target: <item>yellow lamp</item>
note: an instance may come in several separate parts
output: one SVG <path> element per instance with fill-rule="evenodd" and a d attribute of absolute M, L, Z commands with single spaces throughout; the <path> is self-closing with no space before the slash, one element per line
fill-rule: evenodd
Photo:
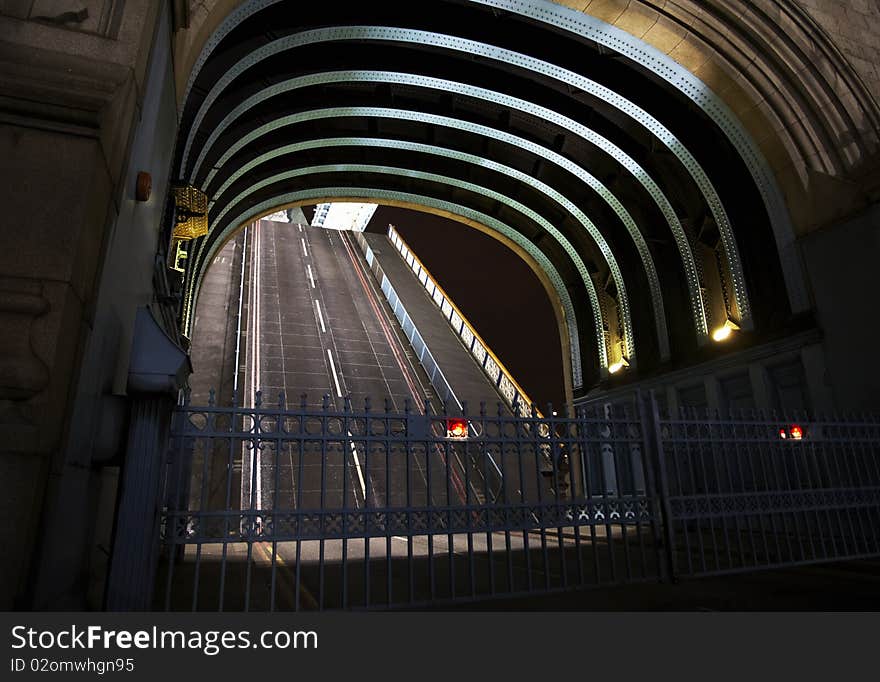
<path fill-rule="evenodd" d="M 715 329 L 712 333 L 712 339 L 716 342 L 722 342 L 728 339 L 734 331 L 738 331 L 740 328 L 737 324 L 728 319 L 723 325 Z"/>

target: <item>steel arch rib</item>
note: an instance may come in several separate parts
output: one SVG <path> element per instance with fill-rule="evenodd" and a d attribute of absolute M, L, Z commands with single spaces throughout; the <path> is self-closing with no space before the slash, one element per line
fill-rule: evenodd
<path fill-rule="evenodd" d="M 266 161 L 282 155 L 315 148 L 347 146 L 373 146 L 414 151 L 456 159 L 498 172 L 524 182 L 529 182 L 532 188 L 540 192 L 569 212 L 578 212 L 577 207 L 556 190 L 518 170 L 475 155 L 426 144 L 381 138 L 368 138 L 343 137 L 339 138 L 324 138 L 289 144 L 263 154 L 242 165 L 219 189 L 215 197 L 214 206 L 219 205 L 219 199 L 235 181 Z M 579 254 L 562 236 L 562 241 L 557 237 L 558 231 L 550 225 L 548 231 L 563 247 L 575 264 L 582 278 L 586 281 L 592 282 Z M 234 205 L 244 193 L 237 197 L 223 203 L 224 208 L 212 219 L 218 225 L 230 206 Z M 483 194 L 488 190 L 480 188 Z M 666 329 L 665 323 L 662 328 L 664 333 Z"/>
<path fill-rule="evenodd" d="M 563 280 L 551 262 L 537 247 L 508 225 L 488 215 L 461 205 L 418 194 L 360 187 L 321 187 L 308 190 L 278 195 L 242 212 L 214 239 L 198 266 L 198 274 L 194 273 L 187 286 L 184 315 L 185 329 L 190 332 L 192 320 L 192 311 L 199 294 L 202 279 L 208 266 L 223 240 L 241 226 L 280 205 L 322 197 L 361 197 L 368 200 L 397 200 L 439 209 L 475 221 L 504 235 L 529 254 L 542 269 L 550 280 L 562 305 L 568 334 L 574 387 L 580 388 L 583 383 L 578 327 L 575 312 Z M 600 357 L 604 356 L 603 369 L 607 366 L 604 341 L 599 347 Z M 597 336 L 604 334 L 601 326 L 597 331 Z"/>
<path fill-rule="evenodd" d="M 260 155 L 244 164 L 230 176 L 218 190 L 213 205 L 217 205 L 219 199 L 235 181 L 263 163 L 283 155 L 323 147 L 339 147 L 352 146 L 373 147 L 380 146 L 386 148 L 413 151 L 465 161 L 523 181 L 530 181 L 532 187 L 558 203 L 565 209 L 579 211 L 568 199 L 548 185 L 532 178 L 522 171 L 476 155 L 418 142 L 377 138 L 338 137 L 303 141 L 282 146 Z M 597 301 L 592 294 L 594 288 L 588 272 L 579 254 L 560 234 L 562 241 L 557 237 L 558 231 L 550 225 L 548 231 L 560 244 L 572 259 L 579 273 L 587 286 L 587 291 L 595 310 L 599 310 Z M 247 193 L 242 193 L 224 204 L 224 209 L 213 219 L 218 225 L 229 208 Z M 196 258 L 197 262 L 206 242 L 201 243 Z M 603 368 L 607 363 L 607 357 L 603 356 L 602 363 Z M 491 191 L 481 187 L 481 193 Z M 600 348 L 605 348 L 603 339 Z M 666 324 L 662 328 L 665 334 Z M 668 338 L 662 337 L 668 344 Z M 254 190 L 253 185 L 248 191 Z"/>
<path fill-rule="evenodd" d="M 276 174 L 252 185 L 249 189 L 233 198 L 215 220 L 215 225 L 223 226 L 222 219 L 229 209 L 252 193 L 280 181 L 316 174 L 336 172 L 363 172 L 410 177 L 453 186 L 494 199 L 517 211 L 533 220 L 554 237 L 573 261 L 587 291 L 594 317 L 594 326 L 598 329 L 604 329 L 601 309 L 596 289 L 587 269 L 576 250 L 556 228 L 536 212 L 524 205 L 505 195 L 472 183 L 437 174 L 402 168 L 365 164 L 329 164 L 295 169 Z M 604 336 L 597 336 L 597 343 L 601 342 L 604 348 Z M 602 366 L 607 366 L 607 355 L 602 360 Z M 196 258 L 198 263 L 202 248 Z"/>
<path fill-rule="evenodd" d="M 313 110 L 279 118 L 261 126 L 238 139 L 218 161 L 215 167 L 203 184 L 206 188 L 216 172 L 238 151 L 251 142 L 267 133 L 289 125 L 306 121 L 340 117 L 385 117 L 449 127 L 479 135 L 488 136 L 529 151 L 563 168 L 588 184 L 595 179 L 581 167 L 562 156 L 528 140 L 481 125 L 439 115 L 380 107 L 336 107 L 327 109 Z M 611 249 L 601 233 L 587 216 L 578 210 L 577 216 L 599 248 L 610 270 L 618 291 L 618 299 L 624 325 L 625 356 L 635 357 L 629 301 L 623 276 Z M 644 240 L 637 228 L 634 234 L 630 233 L 634 240 Z M 650 282 L 650 274 L 646 271 Z"/>
<path fill-rule="evenodd" d="M 376 82 L 401 84 L 458 93 L 521 111 L 559 126 L 605 152 L 626 169 L 649 194 L 666 220 L 678 249 L 688 287 L 692 314 L 699 343 L 706 341 L 708 330 L 700 284 L 690 243 L 670 202 L 650 175 L 632 158 L 606 138 L 572 119 L 540 105 L 501 93 L 448 80 L 397 72 L 360 70 L 356 71 L 347 70 L 311 74 L 279 82 L 252 95 L 238 105 L 214 128 L 200 151 L 190 174 L 191 181 L 197 176 L 205 157 L 218 138 L 229 125 L 252 107 L 279 94 L 310 86 L 339 82 Z M 629 213 L 606 187 L 595 188 L 624 223 L 631 234 L 638 229 Z M 662 358 L 669 359 L 668 334 L 665 328 L 665 315 L 661 315 L 663 329 L 658 329 Z M 646 242 L 640 240 L 636 245 L 643 263 L 647 263 L 651 258 Z M 652 295 L 660 296 L 659 281 L 653 281 Z M 656 278 L 656 273 L 648 270 L 648 279 Z M 662 312 L 662 296 L 658 301 Z"/>
<path fill-rule="evenodd" d="M 198 111 L 191 130 L 197 129 L 211 104 L 232 81 L 247 69 L 266 58 L 285 50 L 324 41 L 377 40 L 426 44 L 454 51 L 460 51 L 524 68 L 565 83 L 589 93 L 612 105 L 657 137 L 679 160 L 697 184 L 718 226 L 734 287 L 734 297 L 745 327 L 751 326 L 751 313 L 741 263 L 731 225 L 716 190 L 701 167 L 683 144 L 660 122 L 638 106 L 611 90 L 584 76 L 528 55 L 470 40 L 426 31 L 387 27 L 365 26 L 347 26 L 313 29 L 278 39 L 254 51 L 238 62 L 214 85 Z M 598 20 L 593 20 L 615 32 L 614 41 L 621 42 L 620 34 L 634 40 L 631 36 Z M 181 165 L 180 174 L 184 173 L 192 141 L 188 139 Z M 736 140 L 730 139 L 748 165 L 755 155 L 745 154 L 736 144 Z M 194 69 L 194 75 L 202 62 L 201 57 Z M 688 73 L 691 78 L 705 88 L 700 81 Z M 744 134 L 741 141 L 749 141 Z M 639 45 L 648 47 L 639 41 Z"/>

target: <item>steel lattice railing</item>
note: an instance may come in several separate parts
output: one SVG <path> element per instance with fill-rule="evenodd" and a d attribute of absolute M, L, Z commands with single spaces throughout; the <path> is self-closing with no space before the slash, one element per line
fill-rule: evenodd
<path fill-rule="evenodd" d="M 250 407 L 181 404 L 175 411 L 163 480 L 160 563 L 155 605 L 164 609 L 253 610 L 384 608 L 555 592 L 611 584 L 652 581 L 878 555 L 880 510 L 880 424 L 875 418 L 791 422 L 765 413 L 722 417 L 691 412 L 671 417 L 661 415 L 651 399 L 631 407 L 606 405 L 567 412 L 513 416 L 503 406 L 467 415 L 469 438 L 451 438 L 445 411 L 427 404 L 398 413 L 365 405 L 338 411 L 309 407 L 306 398 L 290 406 L 281 395 L 275 404 Z"/>

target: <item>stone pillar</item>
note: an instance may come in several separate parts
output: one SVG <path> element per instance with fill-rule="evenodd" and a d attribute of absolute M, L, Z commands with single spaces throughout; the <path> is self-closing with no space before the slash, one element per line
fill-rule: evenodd
<path fill-rule="evenodd" d="M 105 608 L 112 611 L 150 610 L 159 546 L 159 522 L 162 500 L 161 494 L 164 456 L 168 442 L 170 419 L 177 395 L 191 370 L 187 354 L 167 337 L 146 308 L 141 308 L 137 315 L 130 367 L 128 391 L 131 396 L 131 417 L 122 478 L 116 527 L 107 586 Z"/>

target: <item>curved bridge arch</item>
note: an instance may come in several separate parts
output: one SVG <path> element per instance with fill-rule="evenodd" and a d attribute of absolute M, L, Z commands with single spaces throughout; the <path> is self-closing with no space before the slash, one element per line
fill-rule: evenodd
<path fill-rule="evenodd" d="M 526 260 L 536 273 L 540 272 L 540 278 L 551 283 L 562 311 L 568 337 L 562 341 L 569 350 L 572 384 L 576 389 L 582 386 L 583 376 L 577 319 L 570 297 L 561 277 L 547 257 L 531 243 L 523 239 L 519 233 L 495 218 L 460 205 L 426 196 L 366 188 L 337 187 L 323 187 L 314 189 L 283 194 L 268 199 L 240 214 L 230 222 L 230 226 L 218 234 L 199 265 L 199 271 L 192 281 L 191 292 L 184 304 L 184 327 L 189 331 L 192 325 L 192 315 L 205 271 L 222 244 L 245 224 L 270 213 L 284 205 L 300 205 L 324 199 L 343 199 L 361 201 L 392 201 L 401 202 L 414 208 L 421 207 L 433 208 L 448 214 L 486 227 L 488 231 L 496 232 L 512 242 L 532 259 Z M 607 367 L 607 359 L 603 345 L 599 345 L 597 349 L 603 372 Z"/>
<path fill-rule="evenodd" d="M 708 332 L 704 308 L 692 250 L 681 224 L 669 200 L 650 175 L 631 157 L 611 141 L 587 127 L 548 108 L 494 91 L 440 79 L 403 73 L 366 71 L 348 71 L 319 73 L 284 81 L 259 91 L 237 106 L 215 127 L 206 141 L 190 173 L 190 181 L 194 180 L 208 152 L 226 128 L 251 107 L 276 95 L 303 87 L 339 82 L 373 82 L 405 84 L 462 94 L 492 102 L 551 122 L 589 142 L 616 160 L 644 187 L 663 215 L 675 240 L 686 276 L 696 329 L 701 341 L 705 342 Z M 665 317 L 657 276 L 643 239 L 637 245 L 647 271 L 653 299 L 659 340 L 662 346 L 661 357 L 668 358 L 669 354 Z M 616 197 L 603 186 L 594 187 L 612 207 L 633 235 L 638 234 L 638 230 L 628 212 Z M 223 191 L 228 181 L 214 195 L 215 200 Z M 212 177 L 210 174 L 202 186 L 204 190 Z M 190 134 L 187 149 L 193 139 Z M 184 151 L 184 165 L 188 154 Z"/>
<path fill-rule="evenodd" d="M 339 13 L 310 6 L 294 22 L 285 20 L 280 0 L 244 2 L 221 22 L 191 71 L 181 116 L 181 139 L 175 164 L 182 176 L 214 194 L 209 218 L 218 230 L 228 218 L 291 180 L 302 186 L 307 173 L 351 173 L 356 177 L 334 186 L 342 193 L 351 181 L 362 191 L 365 175 L 387 178 L 368 182 L 373 193 L 398 191 L 446 202 L 464 191 L 467 209 L 497 219 L 503 214 L 520 241 L 548 239 L 545 251 L 583 319 L 593 317 L 593 331 L 577 339 L 598 338 L 597 322 L 605 335 L 603 367 L 621 355 L 649 369 L 706 343 L 707 331 L 730 319 L 746 330 L 765 327 L 782 305 L 795 312 L 803 309 L 798 273 L 789 261 L 790 224 L 766 162 L 729 108 L 690 72 L 650 45 L 596 18 L 541 0 L 427 1 L 449 13 L 479 19 L 473 23 L 422 17 L 402 9 L 400 20 L 380 6 L 375 25 L 361 21 L 367 10 L 346 2 Z M 747 293 L 757 281 L 773 294 L 755 314 Z M 193 266 L 200 266 L 217 235 L 212 233 L 196 250 Z M 683 99 L 691 102 L 681 121 L 670 120 L 670 107 Z M 404 70 L 386 68 L 391 54 L 406 55 Z M 190 302 L 199 274 L 191 271 L 188 280 Z M 770 234 L 775 246 L 766 256 L 760 248 Z M 260 32 L 260 22 L 273 20 L 272 30 Z M 540 35 L 559 39 L 533 42 L 525 38 Z M 691 333 L 685 334 L 681 315 L 687 316 Z M 746 274 L 741 253 L 753 262 Z M 366 97 L 383 106 L 364 106 Z M 578 237 L 577 225 L 591 238 Z"/>

